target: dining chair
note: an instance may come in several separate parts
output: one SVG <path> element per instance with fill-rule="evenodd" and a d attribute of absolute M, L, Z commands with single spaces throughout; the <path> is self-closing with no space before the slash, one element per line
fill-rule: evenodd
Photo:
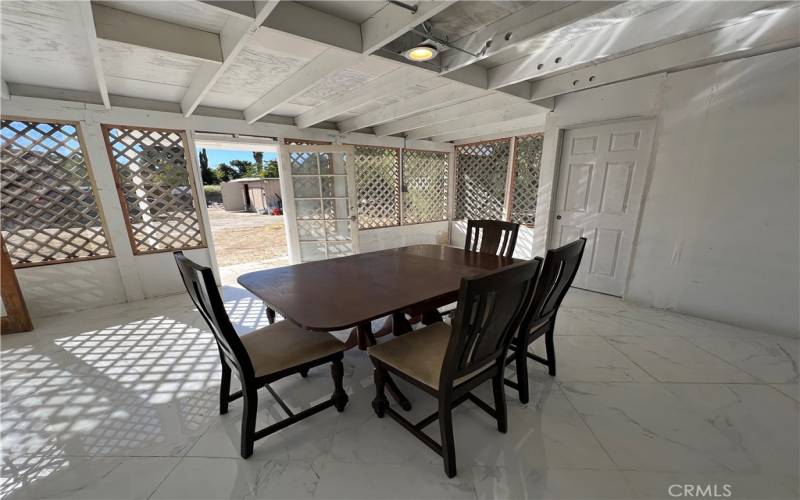
<path fill-rule="evenodd" d="M 211 270 L 192 261 L 179 250 L 174 256 L 188 294 L 213 333 L 219 352 L 222 368 L 220 395 L 220 414 L 227 414 L 229 403 L 243 397 L 243 412 L 241 428 L 241 457 L 248 458 L 253 452 L 254 442 L 332 406 L 342 413 L 349 399 L 343 388 L 343 353 L 345 345 L 329 333 L 309 332 L 288 321 L 280 321 L 240 336 L 235 331 L 226 312 Z M 331 373 L 334 384 L 334 391 L 331 398 L 297 413 L 293 412 L 268 384 L 286 377 L 331 362 Z M 258 403 L 257 389 L 265 387 L 289 417 L 259 430 L 255 429 L 256 414 Z M 242 390 L 230 394 L 230 384 L 232 371 L 240 379 Z"/>
<path fill-rule="evenodd" d="M 377 417 L 382 418 L 387 414 L 442 457 L 446 475 L 453 478 L 456 473 L 452 410 L 468 399 L 496 419 L 498 431 L 507 432 L 507 414 L 503 378 L 508 347 L 524 316 L 524 309 L 529 303 L 541 262 L 541 257 L 536 259 L 511 265 L 478 277 L 462 278 L 456 312 L 452 326 L 439 322 L 369 348 L 369 355 L 375 367 L 374 374 L 376 397 L 372 404 Z M 389 371 L 438 399 L 438 411 L 414 424 L 392 409 L 384 393 Z M 494 408 L 470 392 L 488 380 L 492 380 Z M 423 428 L 439 419 L 441 445 L 424 433 Z"/>
<path fill-rule="evenodd" d="M 468 220 L 465 242 L 465 250 L 469 251 L 499 255 L 506 257 L 512 257 L 514 252 L 520 225 L 512 222 L 493 220 Z"/>
<path fill-rule="evenodd" d="M 520 401 L 525 405 L 529 400 L 529 394 L 527 368 L 527 358 L 532 359 L 547 366 L 549 375 L 556 376 L 556 360 L 554 344 L 554 329 L 558 310 L 578 271 L 586 243 L 586 238 L 581 238 L 576 241 L 555 249 L 548 250 L 528 310 L 517 335 L 513 338 L 510 348 L 511 353 L 505 364 L 516 363 L 516 382 L 506 379 L 505 383 L 518 391 Z M 545 339 L 546 359 L 528 351 L 528 346 L 543 335 Z"/>
<path fill-rule="evenodd" d="M 511 258 L 514 252 L 520 225 L 516 223 L 494 220 L 468 220 L 464 249 L 468 251 L 491 254 Z M 425 325 L 433 324 L 442 320 L 442 316 L 451 313 L 455 307 L 448 303 L 434 303 L 422 304 L 408 311 L 409 315 L 417 318 Z"/>

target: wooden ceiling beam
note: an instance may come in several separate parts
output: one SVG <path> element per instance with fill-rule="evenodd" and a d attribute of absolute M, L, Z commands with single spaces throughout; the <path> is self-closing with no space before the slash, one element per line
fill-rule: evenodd
<path fill-rule="evenodd" d="M 680 2 L 648 12 L 623 22 L 599 29 L 575 39 L 549 45 L 524 57 L 488 69 L 488 88 L 495 89 L 521 82 L 542 78 L 554 73 L 610 59 L 614 56 L 648 48 L 719 28 L 732 20 L 777 3 L 771 2 L 748 1 L 744 2 Z"/>
<path fill-rule="evenodd" d="M 94 73 L 97 86 L 103 105 L 107 109 L 111 108 L 107 84 L 102 66 L 98 41 L 92 5 L 89 0 L 82 0 L 76 5 L 80 13 L 80 17 L 85 29 L 90 56 L 90 65 Z M 7 90 L 4 81 L 3 85 L 5 90 Z"/>
<path fill-rule="evenodd" d="M 538 109 L 532 106 L 515 104 L 513 105 L 493 110 L 470 114 L 451 121 L 446 122 L 420 128 L 411 131 L 405 136 L 409 139 L 423 139 L 436 136 L 441 136 L 451 134 L 466 129 L 471 129 L 485 125 L 519 119 L 541 114 L 542 116 L 546 115 Z"/>
<path fill-rule="evenodd" d="M 474 56 L 458 50 L 447 50 L 442 56 L 443 72 L 449 72 L 468 66 L 514 47 L 526 44 L 534 38 L 541 36 L 570 24 L 614 7 L 625 2 L 619 1 L 593 1 L 591 2 L 536 2 L 532 5 L 503 18 L 479 30 L 456 41 L 453 45 L 479 56 Z M 490 46 L 485 46 L 490 40 Z"/>
<path fill-rule="evenodd" d="M 335 117 L 368 103 L 392 94 L 432 78 L 428 72 L 404 68 L 398 68 L 367 82 L 361 86 L 333 99 L 327 101 L 298 116 L 295 120 L 296 125 L 301 128 L 306 128 Z"/>
<path fill-rule="evenodd" d="M 195 75 L 189 87 L 181 100 L 181 109 L 185 117 L 190 116 L 219 79 L 233 64 L 236 57 L 244 48 L 252 37 L 278 4 L 278 0 L 260 2 L 258 6 L 259 10 L 255 13 L 253 18 L 244 19 L 240 17 L 233 16 L 229 18 L 220 35 L 220 42 L 223 58 L 222 64 L 208 63 L 203 63 Z M 241 2 L 221 2 L 235 6 Z"/>
<path fill-rule="evenodd" d="M 282 82 L 244 110 L 244 115 L 247 122 L 251 124 L 272 111 L 282 104 L 303 93 L 323 78 L 332 73 L 355 62 L 359 56 L 352 53 L 343 51 L 337 49 L 329 48 Z"/>
<path fill-rule="evenodd" d="M 447 85 L 381 108 L 341 122 L 337 125 L 341 132 L 350 132 L 398 119 L 434 108 L 465 101 L 483 95 L 485 91 L 455 83 Z"/>
<path fill-rule="evenodd" d="M 362 53 L 370 54 L 378 50 L 390 42 L 454 4 L 456 0 L 430 0 L 416 3 L 417 11 L 412 12 L 397 5 L 388 3 L 385 7 L 369 19 L 360 25 L 362 40 Z"/>
<path fill-rule="evenodd" d="M 474 127 L 461 130 L 439 136 L 433 137 L 429 140 L 440 142 L 459 141 L 470 139 L 480 140 L 501 134 L 511 134 L 517 132 L 538 132 L 544 129 L 546 114 L 542 113 L 537 115 L 525 116 L 519 118 L 500 121 L 493 123 L 484 123 Z"/>
<path fill-rule="evenodd" d="M 601 63 L 541 80 L 532 83 L 532 99 L 539 99 L 664 72 L 680 70 L 759 54 L 799 46 L 800 7 L 795 5 L 778 11 L 770 9 L 761 14 L 726 27 Z"/>
<path fill-rule="evenodd" d="M 153 18 L 131 13 L 98 4 L 91 4 L 92 11 L 97 38 L 142 47 L 183 55 L 210 62 L 220 63 L 224 60 L 220 40 L 220 35 L 168 22 Z"/>

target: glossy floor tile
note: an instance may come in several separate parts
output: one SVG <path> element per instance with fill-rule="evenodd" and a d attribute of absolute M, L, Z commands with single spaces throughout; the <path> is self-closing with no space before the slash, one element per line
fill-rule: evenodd
<path fill-rule="evenodd" d="M 256 443 L 253 456 L 245 461 L 238 456 L 241 402 L 232 403 L 228 415 L 218 415 L 219 362 L 217 349 L 203 322 L 185 296 L 174 296 L 38 320 L 35 331 L 1 338 L 0 423 L 2 460 L 1 498 L 150 498 L 157 499 L 268 498 L 366 499 L 379 498 L 670 498 L 676 487 L 730 487 L 730 498 L 796 498 L 798 494 L 798 341 L 663 311 L 647 309 L 606 296 L 575 290 L 569 293 L 557 323 L 558 376 L 550 377 L 543 366 L 529 362 L 530 404 L 520 405 L 513 390 L 507 388 L 509 431 L 500 435 L 493 420 L 468 401 L 454 411 L 458 477 L 446 478 L 440 458 L 390 419 L 378 419 L 372 411 L 372 367 L 365 353 L 354 349 L 345 354 L 345 387 L 351 400 L 343 414 L 331 409 Z M 327 368 L 317 368 L 307 378 L 291 377 L 272 385 L 295 412 L 328 398 L 333 388 Z M 225 286 L 222 291 L 234 326 L 242 333 L 267 323 L 262 303 L 237 286 Z M 413 404 L 412 416 L 419 419 L 436 409 L 434 399 L 399 382 Z M 282 411 L 266 391 L 260 391 L 258 427 L 283 418 Z M 475 391 L 484 401 L 492 402 L 488 386 Z M 436 423 L 425 430 L 438 440 Z M 538 342 L 531 350 L 542 353 Z"/>

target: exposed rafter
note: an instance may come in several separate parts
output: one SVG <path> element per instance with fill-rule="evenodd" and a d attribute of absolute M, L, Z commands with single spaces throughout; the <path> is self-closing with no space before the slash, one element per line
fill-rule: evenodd
<path fill-rule="evenodd" d="M 550 73 L 561 72 L 569 68 L 604 60 L 616 55 L 646 48 L 717 28 L 732 20 L 775 3 L 759 2 L 678 2 L 674 4 L 592 32 L 576 39 L 550 45 L 525 57 L 491 68 L 488 73 L 488 88 L 500 88 L 527 80 L 545 77 Z"/>
<path fill-rule="evenodd" d="M 91 5 L 97 37 L 101 39 L 189 56 L 206 61 L 221 63 L 223 58 L 220 42 L 220 35 L 140 15 L 127 12 L 97 4 Z"/>
<path fill-rule="evenodd" d="M 793 47 L 800 45 L 800 33 L 798 29 L 800 8 L 795 5 L 779 11 L 770 11 L 718 30 L 698 35 L 578 70 L 533 82 L 532 98 L 537 99 L 640 77 L 672 70 L 683 69 Z"/>
<path fill-rule="evenodd" d="M 404 89 L 431 78 L 429 73 L 417 70 L 402 68 L 398 68 L 368 82 L 364 85 L 326 102 L 302 114 L 295 119 L 296 125 L 301 128 L 307 128 L 323 121 L 328 120 L 370 102 Z"/>
<path fill-rule="evenodd" d="M 494 123 L 539 115 L 546 115 L 538 107 L 527 105 L 522 105 L 516 104 L 511 106 L 507 106 L 503 108 L 466 115 L 454 120 L 424 127 L 412 130 L 405 136 L 410 139 L 422 139 L 430 137 L 444 135 L 466 129 L 470 129 Z"/>
<path fill-rule="evenodd" d="M 540 114 L 491 123 L 486 123 L 470 128 L 457 131 L 439 136 L 432 137 L 431 140 L 439 142 L 457 141 L 469 139 L 481 140 L 494 135 L 510 133 L 521 131 L 534 131 L 543 129 L 545 124 L 545 114 Z"/>
<path fill-rule="evenodd" d="M 469 100 L 482 95 L 485 91 L 455 83 L 443 86 L 394 104 L 382 107 L 378 109 L 344 121 L 339 123 L 339 130 L 343 132 L 350 132 L 398 119 L 436 107 L 441 107 L 445 105 Z"/>
<path fill-rule="evenodd" d="M 454 45 L 468 52 L 480 55 L 476 57 L 457 50 L 448 50 L 442 56 L 442 65 L 445 72 L 453 71 L 514 47 L 528 43 L 532 38 L 543 35 L 579 20 L 619 5 L 622 1 L 567 2 L 536 2 L 525 8 L 495 22 L 478 31 L 455 42 Z M 490 41 L 489 47 L 485 45 Z"/>
<path fill-rule="evenodd" d="M 392 135 L 439 123 L 451 121 L 470 114 L 497 109 L 511 104 L 515 101 L 503 93 L 494 93 L 461 103 L 425 112 L 375 127 L 374 134 L 380 136 Z"/>
<path fill-rule="evenodd" d="M 263 27 L 317 42 L 324 45 L 354 52 L 361 53 L 362 47 L 362 42 L 360 25 L 306 6 L 296 2 L 282 2 L 274 10 L 264 23 Z"/>
<path fill-rule="evenodd" d="M 223 61 L 221 65 L 210 63 L 204 63 L 199 69 L 181 101 L 181 109 L 185 117 L 190 116 L 223 74 L 233 63 L 236 57 L 246 45 L 250 39 L 278 4 L 278 0 L 258 2 L 258 10 L 252 19 L 244 19 L 234 16 L 230 17 L 220 35 L 220 39 L 223 56 Z M 232 5 L 240 2 L 223 2 Z"/>
<path fill-rule="evenodd" d="M 244 115 L 247 122 L 252 123 L 269 113 L 282 104 L 303 93 L 324 77 L 333 72 L 353 63 L 359 57 L 351 53 L 332 48 L 326 50 L 259 99 L 244 110 Z"/>
<path fill-rule="evenodd" d="M 295 2 L 281 2 L 264 23 L 262 27 L 317 42 L 324 45 L 354 52 L 361 54 L 363 48 L 362 39 L 361 25 L 311 8 Z M 406 71 L 426 72 L 429 77 L 437 77 L 444 78 L 480 88 L 485 90 L 488 82 L 488 76 L 487 69 L 479 66 L 469 66 L 443 76 L 437 70 L 420 66 L 409 66 Z M 516 96 L 521 102 L 526 99 L 529 93 L 526 84 L 509 89 L 510 95 Z M 369 56 L 385 60 L 380 55 Z"/>
<path fill-rule="evenodd" d="M 98 39 L 95 27 L 95 22 L 91 3 L 87 0 L 81 0 L 77 5 L 84 28 L 86 32 L 88 46 L 90 53 L 90 64 L 94 73 L 99 93 L 105 109 L 110 109 L 111 107 L 105 75 L 103 71 L 98 42 Z M 3 81 L 4 95 L 7 88 Z"/>
<path fill-rule="evenodd" d="M 388 4 L 374 16 L 360 25 L 362 40 L 362 53 L 371 54 L 416 26 L 431 18 L 451 5 L 455 3 L 455 0 L 432 0 L 418 3 L 416 12 L 412 12 L 393 4 Z"/>

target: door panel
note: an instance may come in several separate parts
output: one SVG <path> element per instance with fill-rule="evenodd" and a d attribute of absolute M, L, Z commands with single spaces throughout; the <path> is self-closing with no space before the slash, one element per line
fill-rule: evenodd
<path fill-rule="evenodd" d="M 589 163 L 579 164 L 574 164 L 570 163 L 568 167 L 566 197 L 565 195 L 564 211 L 582 212 L 587 212 L 588 205 L 589 187 L 591 184 L 594 165 Z"/>
<path fill-rule="evenodd" d="M 290 258 L 293 263 L 311 261 L 348 255 L 357 252 L 358 230 L 356 222 L 356 204 L 353 172 L 347 161 L 353 157 L 352 147 L 325 145 L 283 145 L 281 149 L 281 180 L 286 199 L 284 203 L 289 241 Z"/>
<path fill-rule="evenodd" d="M 578 287 L 620 296 L 624 293 L 647 170 L 649 164 L 655 123 L 650 120 L 637 120 L 568 130 L 564 135 L 557 187 L 556 215 L 551 246 L 561 246 L 582 236 L 587 238 L 587 245 L 582 263 L 574 283 Z"/>

